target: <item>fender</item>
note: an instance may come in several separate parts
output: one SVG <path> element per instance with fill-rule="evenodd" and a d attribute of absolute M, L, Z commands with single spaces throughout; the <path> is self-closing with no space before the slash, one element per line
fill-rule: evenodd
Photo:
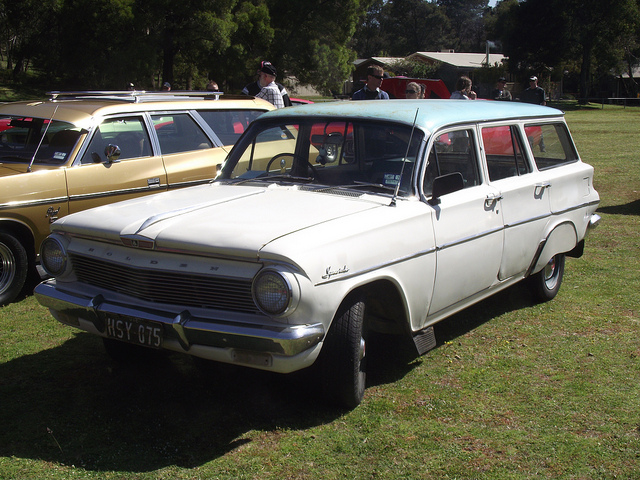
<path fill-rule="evenodd" d="M 537 273 L 549 262 L 554 255 L 571 251 L 576 247 L 578 241 L 577 233 L 575 227 L 570 221 L 559 224 L 552 230 L 546 238 L 541 241 L 531 264 L 525 276 Z"/>

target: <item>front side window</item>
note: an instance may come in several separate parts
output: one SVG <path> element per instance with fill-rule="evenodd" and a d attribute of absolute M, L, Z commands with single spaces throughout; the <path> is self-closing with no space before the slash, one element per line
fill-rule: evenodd
<path fill-rule="evenodd" d="M 427 167 L 423 183 L 423 190 L 426 197 L 431 196 L 434 178 L 455 173 L 460 173 L 462 177 L 464 188 L 478 185 L 480 181 L 474 138 L 472 130 L 457 130 L 438 135 L 435 139 L 429 154 Z"/>
<path fill-rule="evenodd" d="M 212 148 L 213 144 L 191 116 L 185 113 L 168 113 L 170 114 L 155 115 L 151 116 L 163 155 Z"/>
<path fill-rule="evenodd" d="M 578 161 L 578 155 L 566 127 L 563 123 L 557 123 L 553 124 L 531 124 L 525 125 L 525 132 L 533 153 L 536 165 L 539 170 L 543 170 Z"/>
<path fill-rule="evenodd" d="M 295 181 L 327 187 L 340 187 L 375 193 L 394 194 L 397 190 L 400 196 L 412 195 L 412 176 L 423 137 L 423 132 L 410 126 L 368 121 L 353 121 L 341 119 L 330 119 L 322 120 L 296 117 L 284 122 L 254 123 L 247 134 L 236 145 L 219 178 L 258 181 Z"/>
<path fill-rule="evenodd" d="M 116 160 L 121 160 L 151 156 L 151 148 L 149 138 L 142 117 L 135 116 L 129 117 L 112 118 L 104 120 L 96 130 L 87 149 L 83 155 L 81 164 L 104 163 L 109 161 L 108 155 L 113 154 L 116 146 L 120 153 Z"/>
<path fill-rule="evenodd" d="M 525 174 L 530 172 L 531 170 L 524 156 L 523 151 L 522 144 L 517 126 L 514 125 L 510 126 L 494 126 L 482 128 L 482 136 L 489 175 L 489 179 L 493 181 Z"/>
<path fill-rule="evenodd" d="M 223 145 L 231 146 L 235 144 L 241 135 L 247 128 L 250 123 L 265 112 L 261 110 L 200 110 L 198 112 L 219 138 Z"/>

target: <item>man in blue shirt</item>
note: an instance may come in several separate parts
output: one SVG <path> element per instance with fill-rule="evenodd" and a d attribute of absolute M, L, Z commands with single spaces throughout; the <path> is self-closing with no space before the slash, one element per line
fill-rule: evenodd
<path fill-rule="evenodd" d="M 384 76 L 384 70 L 378 64 L 367 68 L 367 81 L 364 87 L 353 94 L 352 99 L 357 100 L 390 99 L 387 92 L 380 90 Z"/>

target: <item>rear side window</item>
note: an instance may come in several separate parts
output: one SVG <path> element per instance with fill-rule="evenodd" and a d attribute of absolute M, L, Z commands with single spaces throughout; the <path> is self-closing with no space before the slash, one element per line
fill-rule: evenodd
<path fill-rule="evenodd" d="M 495 126 L 482 128 L 482 136 L 490 181 L 493 181 L 530 173 L 531 170 L 524 156 L 523 151 L 522 141 L 520 137 L 518 127 L 513 126 Z"/>
<path fill-rule="evenodd" d="M 471 130 L 458 130 L 439 135 L 435 140 L 429 155 L 428 163 L 423 186 L 425 196 L 430 196 L 432 192 L 433 181 L 436 177 L 458 172 L 462 175 L 464 186 L 466 188 L 477 185 L 480 183 L 474 137 Z"/>
<path fill-rule="evenodd" d="M 185 113 L 168 113 L 170 114 L 155 115 L 151 116 L 161 149 L 162 154 L 169 154 L 187 152 L 202 149 L 212 148 L 213 144 L 191 116 Z"/>
<path fill-rule="evenodd" d="M 568 131 L 564 123 L 557 123 L 555 124 L 529 124 L 525 126 L 525 132 L 533 153 L 536 165 L 539 170 L 543 170 L 578 161 L 578 155 L 572 142 Z"/>
<path fill-rule="evenodd" d="M 265 112 L 261 110 L 199 110 L 198 112 L 219 138 L 223 145 L 232 146 L 246 129 L 250 123 Z"/>

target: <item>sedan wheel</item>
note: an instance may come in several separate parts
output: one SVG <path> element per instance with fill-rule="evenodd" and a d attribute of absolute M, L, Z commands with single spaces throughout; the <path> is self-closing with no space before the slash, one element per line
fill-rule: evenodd
<path fill-rule="evenodd" d="M 23 288 L 27 277 L 28 265 L 28 257 L 25 249 L 17 239 L 11 234 L 0 232 L 0 305 L 8 303 L 12 301 L 19 295 Z"/>

